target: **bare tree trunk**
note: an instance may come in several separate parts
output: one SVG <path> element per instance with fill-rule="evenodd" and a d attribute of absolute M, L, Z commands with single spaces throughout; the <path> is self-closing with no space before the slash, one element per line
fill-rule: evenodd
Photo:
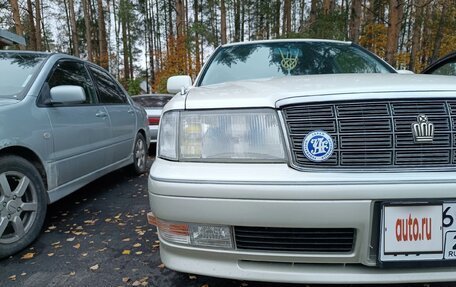
<path fill-rule="evenodd" d="M 221 43 L 222 45 L 227 43 L 226 24 L 226 11 L 225 0 L 220 0 L 221 12 Z"/>
<path fill-rule="evenodd" d="M 244 41 L 245 25 L 245 2 L 240 0 L 242 4 L 241 5 L 241 35 L 240 41 L 242 42 Z"/>
<path fill-rule="evenodd" d="M 36 26 L 36 49 L 39 51 L 43 50 L 42 49 L 42 41 L 41 18 L 41 0 L 35 0 L 36 18 L 36 23 L 35 28 Z"/>
<path fill-rule="evenodd" d="M 168 0 L 168 23 L 169 27 L 168 34 L 170 38 L 173 38 L 174 36 L 173 27 L 172 22 L 173 24 L 172 13 L 173 8 L 172 3 L 172 1 L 170 0 Z M 168 50 L 169 52 L 169 49 Z"/>
<path fill-rule="evenodd" d="M 66 28 L 69 30 L 67 30 L 67 34 L 69 41 L 69 47 L 70 45 L 69 53 L 74 55 L 73 52 L 73 44 L 71 28 L 69 12 L 68 3 L 67 5 L 67 0 L 63 0 L 64 7 L 65 11 L 65 14 L 66 18 L 65 18 L 67 26 Z"/>
<path fill-rule="evenodd" d="M 400 0 L 390 0 L 389 15 L 389 23 L 387 33 L 387 40 L 386 55 L 385 57 L 387 62 L 394 66 L 395 66 L 396 62 L 395 56 L 397 51 L 398 43 L 399 33 L 401 29 L 403 9 L 403 5 Z"/>
<path fill-rule="evenodd" d="M 317 18 L 317 0 L 311 0 L 311 7 L 309 19 L 310 25 L 313 25 L 315 22 Z"/>
<path fill-rule="evenodd" d="M 85 35 L 87 46 L 87 60 L 91 62 L 93 62 L 93 53 L 92 42 L 91 27 L 90 6 L 90 0 L 82 0 L 83 6 L 84 19 L 85 27 Z"/>
<path fill-rule="evenodd" d="M 200 52 L 199 35 L 197 31 L 195 29 L 195 66 L 196 72 L 199 72 L 201 68 Z M 198 0 L 194 0 L 193 6 L 194 14 L 194 23 L 199 23 L 199 5 Z M 236 0 L 239 1 L 241 0 Z"/>
<path fill-rule="evenodd" d="M 441 14 L 440 16 L 438 28 L 435 36 L 433 49 L 432 50 L 432 55 L 430 59 L 430 63 L 433 62 L 438 59 L 440 53 L 440 49 L 443 37 L 443 29 L 445 25 L 447 16 L 450 10 L 448 1 L 445 1 L 443 5 L 442 4 Z"/>
<path fill-rule="evenodd" d="M 35 51 L 37 50 L 36 45 L 36 33 L 34 16 L 34 12 L 31 0 L 27 0 L 28 19 L 29 31 L 30 38 L 29 42 L 28 49 Z"/>
<path fill-rule="evenodd" d="M 282 34 L 283 36 L 287 36 L 290 34 L 291 30 L 291 0 L 285 0 L 284 3 L 283 11 L 282 26 Z"/>
<path fill-rule="evenodd" d="M 76 21 L 74 7 L 74 0 L 68 0 L 69 2 L 69 11 L 70 21 L 71 31 L 73 46 L 73 55 L 76 55 L 74 56 L 79 57 L 79 39 L 76 25 Z"/>
<path fill-rule="evenodd" d="M 149 27 L 149 44 L 148 42 L 149 49 L 149 53 L 150 73 L 151 77 L 149 82 L 146 84 L 153 84 L 155 81 L 155 62 L 154 58 L 155 40 L 154 34 L 155 30 L 154 15 L 153 7 L 152 4 L 149 4 L 149 0 L 146 0 L 146 7 L 148 7 L 146 13 L 148 15 Z"/>
<path fill-rule="evenodd" d="M 105 20 L 104 15 L 104 11 L 103 4 L 102 0 L 97 0 L 98 14 L 98 26 L 99 48 L 99 58 L 100 66 L 106 69 L 108 69 L 109 65 L 109 58 L 107 44 L 107 37 Z"/>
<path fill-rule="evenodd" d="M 351 10 L 350 21 L 350 27 L 349 36 L 350 40 L 354 42 L 354 43 L 358 43 L 360 33 L 361 17 L 361 7 L 361 0 L 352 0 Z"/>
<path fill-rule="evenodd" d="M 129 53 L 128 39 L 127 32 L 127 22 L 125 14 L 124 16 L 120 17 L 122 33 L 123 52 L 124 75 L 124 79 L 127 80 L 130 78 L 130 74 Z M 122 12 L 125 13 L 125 12 L 126 11 Z M 126 0 L 121 0 L 124 1 Z"/>
<path fill-rule="evenodd" d="M 241 37 L 240 38 L 241 22 L 241 0 L 233 0 L 235 1 L 234 6 L 234 42 L 239 42 Z"/>
<path fill-rule="evenodd" d="M 178 36 L 183 36 L 185 31 L 185 12 L 183 0 L 176 0 L 176 31 Z"/>
<path fill-rule="evenodd" d="M 18 1 L 16 0 L 10 0 L 10 4 L 12 8 L 12 10 L 13 18 L 15 26 L 16 34 L 20 36 L 23 36 L 23 31 L 24 31 L 20 16 Z M 19 45 L 19 49 L 23 50 L 26 48 L 21 45 Z"/>

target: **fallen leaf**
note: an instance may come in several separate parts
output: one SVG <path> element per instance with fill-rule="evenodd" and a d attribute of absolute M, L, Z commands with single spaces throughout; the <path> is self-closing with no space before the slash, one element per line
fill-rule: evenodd
<path fill-rule="evenodd" d="M 24 260 L 32 259 L 34 257 L 35 253 L 30 252 L 25 254 L 20 258 Z"/>
<path fill-rule="evenodd" d="M 111 218 L 107 218 L 106 217 L 105 222 L 111 222 L 113 220 Z"/>
<path fill-rule="evenodd" d="M 189 275 L 189 279 L 192 280 L 196 280 L 197 278 L 197 276 L 191 275 Z"/>
<path fill-rule="evenodd" d="M 24 276 L 28 274 L 24 272 L 20 274 L 22 275 L 20 276 Z"/>
<path fill-rule="evenodd" d="M 103 252 L 108 249 L 106 247 L 98 250 L 96 251 L 98 252 Z"/>
<path fill-rule="evenodd" d="M 99 264 L 95 264 L 97 265 L 94 265 L 89 268 L 91 271 L 95 271 L 99 269 Z"/>
<path fill-rule="evenodd" d="M 128 255 L 132 252 L 130 250 L 123 250 L 122 255 Z"/>
<path fill-rule="evenodd" d="M 51 243 L 52 246 L 60 244 L 60 241 L 56 241 L 58 242 Z"/>
<path fill-rule="evenodd" d="M 87 253 L 82 253 L 81 255 L 84 257 L 85 257 L 89 254 Z"/>
<path fill-rule="evenodd" d="M 78 249 L 79 249 L 81 245 L 79 244 L 81 243 L 77 243 L 77 244 L 73 246 L 73 248 Z"/>
<path fill-rule="evenodd" d="M 89 225 L 93 225 L 99 220 L 97 219 L 93 220 L 85 220 L 84 223 Z"/>
<path fill-rule="evenodd" d="M 137 243 L 132 246 L 136 248 L 141 247 L 141 243 Z"/>
<path fill-rule="evenodd" d="M 122 213 L 120 213 L 115 216 L 114 217 L 115 219 L 119 219 L 121 217 Z"/>
<path fill-rule="evenodd" d="M 129 277 L 123 277 L 122 280 L 123 283 L 126 283 L 131 280 L 130 279 Z"/>
<path fill-rule="evenodd" d="M 164 265 L 163 263 L 159 265 L 158 268 L 162 268 L 161 269 L 165 268 L 165 263 Z"/>
<path fill-rule="evenodd" d="M 67 238 L 66 241 L 71 242 L 75 240 L 75 237 L 70 237 L 72 238 Z"/>
<path fill-rule="evenodd" d="M 128 242 L 132 239 L 128 238 L 125 238 L 121 240 L 124 242 Z"/>
<path fill-rule="evenodd" d="M 56 228 L 56 226 L 52 225 L 53 226 L 49 226 L 48 229 L 51 230 L 55 230 Z"/>
<path fill-rule="evenodd" d="M 248 283 L 243 282 L 242 284 L 241 282 L 241 286 L 243 287 L 247 287 L 248 285 Z"/>
<path fill-rule="evenodd" d="M 140 286 L 141 284 L 141 282 L 137 280 L 133 282 L 132 286 Z"/>
<path fill-rule="evenodd" d="M 69 273 L 69 276 L 75 276 L 76 274 L 77 273 L 73 271 Z"/>
<path fill-rule="evenodd" d="M 12 275 L 7 278 L 12 281 L 16 281 L 16 275 Z"/>
<path fill-rule="evenodd" d="M 134 253 L 137 255 L 140 255 L 144 253 L 142 251 L 138 251 Z"/>
<path fill-rule="evenodd" d="M 50 257 L 54 256 L 54 253 L 48 253 L 47 256 Z"/>

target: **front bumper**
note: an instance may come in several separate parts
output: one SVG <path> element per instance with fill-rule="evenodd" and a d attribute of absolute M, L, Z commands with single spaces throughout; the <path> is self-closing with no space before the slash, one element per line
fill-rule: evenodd
<path fill-rule="evenodd" d="M 168 221 L 240 226 L 284 227 L 307 228 L 355 228 L 356 236 L 352 252 L 336 254 L 320 253 L 299 253 L 204 249 L 174 244 L 162 240 L 161 257 L 167 267 L 180 271 L 236 279 L 304 283 L 385 283 L 447 281 L 456 281 L 455 267 L 394 269 L 377 268 L 379 203 L 383 201 L 420 201 L 437 198 L 442 199 L 456 199 L 456 175 L 451 173 L 387 174 L 330 174 L 297 172 L 284 164 L 259 165 L 178 163 L 157 159 L 152 167 L 149 179 L 149 196 L 152 211 L 157 218 Z"/>

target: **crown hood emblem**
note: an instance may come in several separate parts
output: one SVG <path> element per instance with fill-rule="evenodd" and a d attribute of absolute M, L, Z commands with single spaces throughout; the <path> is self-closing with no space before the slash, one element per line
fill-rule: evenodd
<path fill-rule="evenodd" d="M 417 122 L 413 122 L 411 126 L 414 140 L 415 143 L 431 143 L 433 142 L 434 132 L 434 124 L 428 121 L 427 115 L 421 114 L 417 116 Z"/>

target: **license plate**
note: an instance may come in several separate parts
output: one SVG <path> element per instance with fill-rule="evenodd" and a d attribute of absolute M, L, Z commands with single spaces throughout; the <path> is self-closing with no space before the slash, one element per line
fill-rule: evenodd
<path fill-rule="evenodd" d="M 438 261 L 456 260 L 456 202 L 448 202 L 437 204 L 397 205 L 384 205 L 382 211 L 380 239 L 380 261 L 385 262 L 412 261 Z"/>

